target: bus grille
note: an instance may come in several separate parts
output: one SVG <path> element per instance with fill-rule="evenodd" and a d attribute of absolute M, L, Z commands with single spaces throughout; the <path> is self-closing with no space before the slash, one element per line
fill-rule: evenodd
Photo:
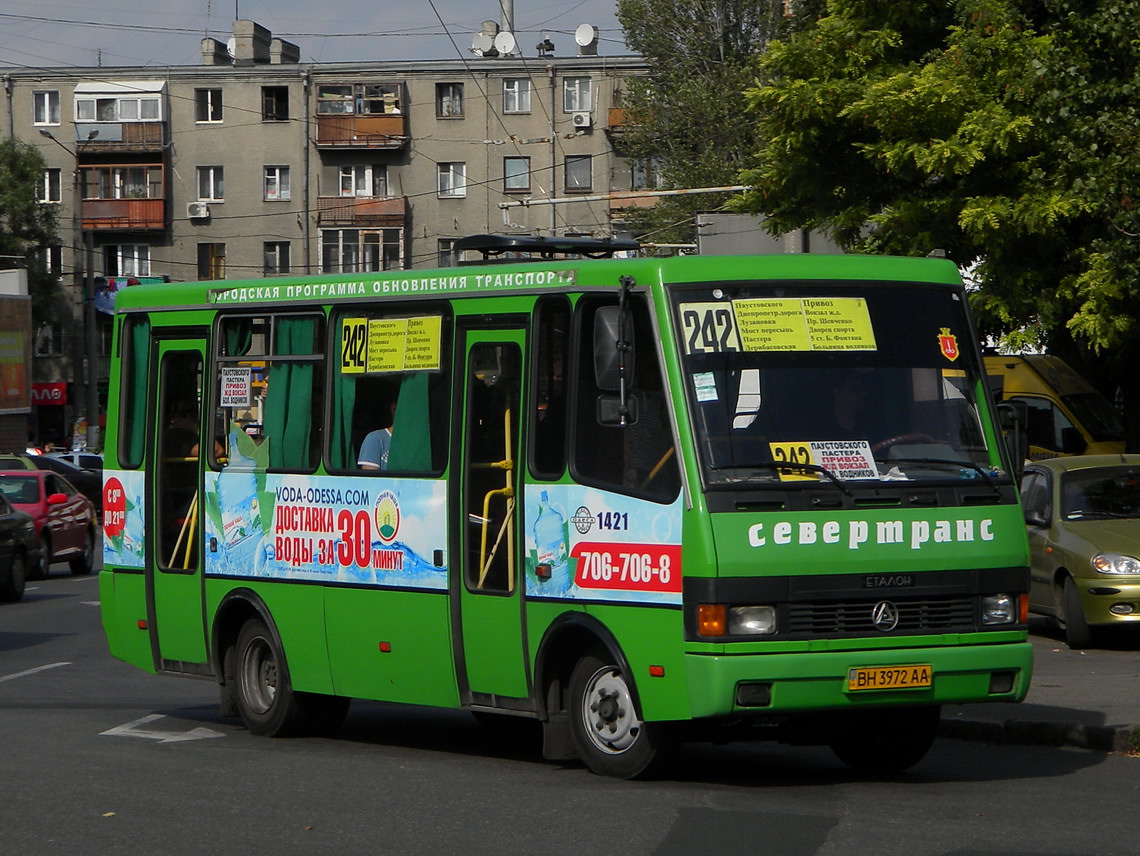
<path fill-rule="evenodd" d="M 869 601 L 829 601 L 809 603 L 792 603 L 788 605 L 787 635 L 821 636 L 876 635 L 883 633 L 873 624 L 872 611 L 878 600 Z M 975 598 L 970 596 L 946 596 L 911 600 L 891 599 L 899 612 L 899 622 L 891 634 L 922 633 L 966 632 L 977 630 Z"/>

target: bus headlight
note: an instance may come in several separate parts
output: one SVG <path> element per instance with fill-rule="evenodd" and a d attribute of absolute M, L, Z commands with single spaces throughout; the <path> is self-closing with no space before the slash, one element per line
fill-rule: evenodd
<path fill-rule="evenodd" d="M 773 606 L 733 606 L 728 611 L 728 635 L 770 635 L 776 633 L 776 612 Z"/>
<path fill-rule="evenodd" d="M 1092 566 L 1098 573 L 1105 574 L 1140 575 L 1140 559 L 1130 555 L 1117 553 L 1106 552 L 1095 555 L 1091 561 Z"/>
<path fill-rule="evenodd" d="M 1007 594 L 990 595 L 982 598 L 982 624 L 987 625 L 1006 624 L 1015 623 L 1017 611 L 1015 598 Z"/>

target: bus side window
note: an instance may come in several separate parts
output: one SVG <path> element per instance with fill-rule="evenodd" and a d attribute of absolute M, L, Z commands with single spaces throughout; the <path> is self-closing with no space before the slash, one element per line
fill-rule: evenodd
<path fill-rule="evenodd" d="M 576 309 L 580 313 L 579 336 L 576 343 L 577 377 L 575 393 L 572 470 L 582 482 L 663 502 L 672 501 L 680 487 L 680 476 L 674 447 L 665 386 L 656 348 L 656 340 L 644 299 L 636 295 L 630 299 L 633 328 L 635 373 L 627 382 L 630 414 L 627 425 L 603 424 L 598 415 L 604 399 L 613 399 L 613 393 L 597 387 L 593 369 L 594 314 L 599 306 L 614 301 L 583 298 Z"/>
<path fill-rule="evenodd" d="M 568 363 L 568 353 L 570 338 L 570 309 L 565 297 L 542 298 L 536 306 L 534 325 L 536 332 L 533 376 L 533 430 L 531 434 L 531 470 L 537 478 L 556 479 L 562 475 L 566 466 L 567 400 L 565 368 Z"/>

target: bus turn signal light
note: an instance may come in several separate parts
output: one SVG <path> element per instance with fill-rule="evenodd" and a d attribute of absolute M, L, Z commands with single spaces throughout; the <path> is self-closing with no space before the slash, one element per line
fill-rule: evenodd
<path fill-rule="evenodd" d="M 697 611 L 697 631 L 699 636 L 714 637 L 724 636 L 727 630 L 726 609 L 725 604 L 699 604 Z"/>

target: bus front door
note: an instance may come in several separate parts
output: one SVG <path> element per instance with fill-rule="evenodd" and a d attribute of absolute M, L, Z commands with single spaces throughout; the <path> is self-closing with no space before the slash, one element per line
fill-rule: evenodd
<path fill-rule="evenodd" d="M 469 705 L 528 709 L 528 678 L 524 643 L 519 554 L 520 488 L 520 413 L 524 336 L 522 330 L 468 330 L 463 351 L 465 384 L 462 429 L 461 481 L 458 502 L 461 513 L 455 517 L 459 572 L 456 623 L 459 635 L 457 642 L 457 670 L 462 696 Z"/>
<path fill-rule="evenodd" d="M 200 338 L 164 338 L 156 331 L 156 349 L 150 388 L 151 400 L 156 402 L 156 426 L 149 439 L 147 471 L 148 519 L 153 521 L 146 546 L 148 621 L 156 669 L 196 673 L 208 673 L 204 626 L 204 595 L 201 562 L 202 513 L 199 506 L 202 384 L 206 333 L 203 329 Z"/>

